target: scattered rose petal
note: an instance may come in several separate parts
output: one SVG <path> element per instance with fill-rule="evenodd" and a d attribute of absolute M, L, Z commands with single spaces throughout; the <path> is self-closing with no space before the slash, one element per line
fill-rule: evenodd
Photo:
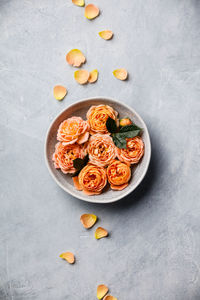
<path fill-rule="evenodd" d="M 98 227 L 95 232 L 95 237 L 96 239 L 100 239 L 104 237 L 107 237 L 108 235 L 108 234 L 107 230 L 101 227 Z"/>
<path fill-rule="evenodd" d="M 67 93 L 67 89 L 65 87 L 58 85 L 54 87 L 53 92 L 55 99 L 60 101 L 61 100 L 65 98 L 63 97 L 65 97 Z"/>
<path fill-rule="evenodd" d="M 109 30 L 106 30 L 99 32 L 99 36 L 105 40 L 110 40 L 113 36 L 113 32 Z"/>
<path fill-rule="evenodd" d="M 85 4 L 84 0 L 72 0 L 73 4 L 77 5 L 75 6 L 79 6 L 83 7 Z"/>
<path fill-rule="evenodd" d="M 92 227 L 96 222 L 97 220 L 97 216 L 93 214 L 83 214 L 80 218 L 80 220 L 84 227 L 88 229 Z"/>
<path fill-rule="evenodd" d="M 72 49 L 72 50 L 68 52 L 66 56 L 66 60 L 68 63 L 69 64 L 75 67 L 80 67 L 84 62 L 85 64 L 86 59 L 82 52 L 78 49 Z"/>
<path fill-rule="evenodd" d="M 108 292 L 108 290 L 109 290 L 107 286 L 102 284 L 103 285 L 99 285 L 97 288 L 97 297 L 98 299 L 102 299 Z"/>
<path fill-rule="evenodd" d="M 74 72 L 74 77 L 77 82 L 82 85 L 87 83 L 89 78 L 89 74 L 90 75 L 88 71 L 86 70 L 81 69 L 83 70 L 78 70 Z"/>
<path fill-rule="evenodd" d="M 106 295 L 103 299 L 104 300 L 117 300 L 117 298 L 110 295 Z"/>
<path fill-rule="evenodd" d="M 88 4 L 85 8 L 85 17 L 88 19 L 92 19 L 96 18 L 99 14 L 100 13 L 99 8 L 92 4 Z"/>
<path fill-rule="evenodd" d="M 75 258 L 73 253 L 69 252 L 64 252 L 66 253 L 62 253 L 60 256 L 61 258 L 66 260 L 68 263 L 73 264 L 75 262 Z"/>
<path fill-rule="evenodd" d="M 128 76 L 127 70 L 123 68 L 119 69 L 117 69 L 113 71 L 113 74 L 117 79 L 122 80 L 126 80 Z"/>
<path fill-rule="evenodd" d="M 97 81 L 98 77 L 98 71 L 99 70 L 95 69 L 94 70 L 90 72 L 88 81 L 89 83 L 93 83 Z"/>

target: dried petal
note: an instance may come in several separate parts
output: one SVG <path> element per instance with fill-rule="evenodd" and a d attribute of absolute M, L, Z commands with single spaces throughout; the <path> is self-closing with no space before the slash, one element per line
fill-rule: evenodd
<path fill-rule="evenodd" d="M 96 18 L 99 14 L 100 13 L 99 8 L 92 4 L 88 4 L 85 8 L 85 17 L 88 19 L 92 19 Z"/>
<path fill-rule="evenodd" d="M 73 4 L 77 5 L 75 6 L 79 6 L 83 7 L 85 4 L 84 0 L 72 0 Z"/>
<path fill-rule="evenodd" d="M 60 256 L 61 258 L 66 260 L 68 263 L 73 264 L 75 262 L 75 258 L 73 253 L 69 252 L 64 252 L 66 253 L 62 253 Z"/>
<path fill-rule="evenodd" d="M 97 288 L 97 297 L 98 299 L 102 299 L 108 292 L 108 290 L 109 290 L 107 286 L 102 284 L 103 285 L 99 285 Z"/>
<path fill-rule="evenodd" d="M 122 80 L 126 80 L 128 76 L 127 70 L 123 68 L 119 69 L 117 69 L 113 71 L 113 74 L 117 79 Z"/>
<path fill-rule="evenodd" d="M 80 220 L 84 227 L 88 229 L 92 227 L 96 222 L 97 220 L 97 216 L 93 214 L 83 214 L 80 218 Z"/>
<path fill-rule="evenodd" d="M 99 32 L 99 36 L 105 40 L 110 40 L 113 36 L 113 32 L 109 30 L 106 30 Z"/>
<path fill-rule="evenodd" d="M 117 300 L 117 298 L 110 295 L 106 295 L 103 299 L 104 300 Z"/>
<path fill-rule="evenodd" d="M 94 70 L 90 72 L 89 78 L 88 81 L 89 83 L 93 83 L 97 81 L 98 77 L 98 71 L 99 70 L 95 69 Z"/>
<path fill-rule="evenodd" d="M 89 76 L 90 75 L 88 71 L 86 70 L 81 69 L 83 70 L 78 70 L 74 72 L 74 77 L 76 81 L 80 84 L 86 84 L 88 82 Z"/>
<path fill-rule="evenodd" d="M 67 93 L 67 89 L 65 87 L 58 85 L 54 87 L 53 92 L 55 99 L 60 101 L 61 100 L 65 98 L 63 97 L 65 97 Z"/>
<path fill-rule="evenodd" d="M 95 232 L 95 237 L 96 239 L 100 239 L 104 237 L 107 237 L 108 235 L 108 234 L 107 230 L 101 227 L 98 227 Z"/>
<path fill-rule="evenodd" d="M 72 50 L 68 52 L 66 56 L 66 60 L 68 63 L 69 64 L 75 67 L 80 67 L 84 62 L 85 64 L 86 59 L 82 52 L 78 49 L 72 49 Z"/>

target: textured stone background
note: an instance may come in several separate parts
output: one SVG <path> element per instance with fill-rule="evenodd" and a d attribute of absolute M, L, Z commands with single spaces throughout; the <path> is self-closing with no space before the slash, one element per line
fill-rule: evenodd
<path fill-rule="evenodd" d="M 200 153 L 200 1 L 196 0 L 129 0 L 93 0 L 101 9 L 102 15 L 92 22 L 84 19 L 84 9 L 72 5 L 71 0 L 0 0 L 0 134 L 1 177 L 0 226 L 0 300 L 7 300 L 63 300 L 96 299 L 96 285 L 102 282 L 107 284 L 119 300 L 200 300 L 200 204 L 199 193 L 200 171 L 199 165 Z M 152 139 L 152 159 L 148 175 L 138 189 L 127 199 L 112 205 L 92 205 L 74 199 L 59 188 L 48 174 L 43 155 L 45 134 L 52 119 L 68 105 L 81 98 L 100 95 L 116 98 L 134 107 L 147 123 Z M 70 48 L 80 48 L 85 54 L 88 61 L 84 68 L 92 69 L 97 68 L 100 74 L 98 82 L 94 85 L 80 86 L 73 80 L 73 70 L 65 63 L 65 55 Z M 106 227 L 111 233 L 110 238 L 98 241 L 94 240 L 94 229 L 86 232 L 79 223 L 79 216 L 86 212 L 95 212 L 100 219 L 98 224 Z M 52 89 L 55 84 L 65 84 L 69 91 L 68 95 L 61 104 L 52 98 Z M 122 66 L 129 70 L 130 78 L 128 82 L 120 82 L 113 77 L 112 70 Z M 77 263 L 71 266 L 60 259 L 59 254 L 67 249 L 76 253 Z M 107 28 L 116 34 L 112 41 L 106 42 L 100 39 L 97 32 Z"/>

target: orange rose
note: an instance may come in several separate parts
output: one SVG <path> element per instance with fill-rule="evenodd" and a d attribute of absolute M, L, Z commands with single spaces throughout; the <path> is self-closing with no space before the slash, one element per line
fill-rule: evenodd
<path fill-rule="evenodd" d="M 121 149 L 117 148 L 117 156 L 119 160 L 128 164 L 137 164 L 142 157 L 144 153 L 144 144 L 141 138 L 142 137 L 137 136 L 137 137 L 127 139 L 127 148 L 125 149 Z"/>
<path fill-rule="evenodd" d="M 55 147 L 55 151 L 53 155 L 53 159 L 55 168 L 61 169 L 62 172 L 66 174 L 67 173 L 73 173 L 76 171 L 74 167 L 73 166 L 73 160 L 77 158 L 84 158 L 85 154 L 85 148 L 80 145 L 77 144 L 67 145 L 62 144 L 64 143 L 58 142 Z"/>
<path fill-rule="evenodd" d="M 115 160 L 108 166 L 107 170 L 107 174 L 108 180 L 110 184 L 112 189 L 117 190 L 121 190 L 128 186 L 128 182 L 130 179 L 131 175 L 131 171 L 130 167 L 126 164 L 120 161 L 116 160 Z"/>
<path fill-rule="evenodd" d="M 107 182 L 107 178 L 106 171 L 104 168 L 100 167 L 90 164 L 88 164 L 82 169 L 78 176 L 78 184 L 75 184 L 76 188 L 83 191 L 85 194 L 90 195 L 100 194 Z M 74 178 L 74 181 L 77 181 L 77 178 Z"/>
<path fill-rule="evenodd" d="M 106 166 L 114 160 L 116 156 L 116 148 L 111 137 L 107 134 L 104 135 L 100 134 L 95 134 L 90 137 L 88 145 L 88 151 L 90 162 L 98 166 L 102 167 Z"/>
<path fill-rule="evenodd" d="M 109 116 L 110 117 L 117 121 L 117 117 L 118 113 L 111 107 L 107 105 L 100 105 L 96 106 L 92 106 L 87 113 L 87 118 L 90 126 L 91 132 L 91 134 L 100 133 L 108 133 L 106 126 L 106 122 Z"/>
<path fill-rule="evenodd" d="M 57 139 L 65 145 L 73 144 L 76 142 L 79 144 L 85 143 L 88 140 L 89 136 L 89 125 L 87 121 L 85 121 L 80 117 L 71 117 L 61 123 L 59 127 L 57 135 Z"/>

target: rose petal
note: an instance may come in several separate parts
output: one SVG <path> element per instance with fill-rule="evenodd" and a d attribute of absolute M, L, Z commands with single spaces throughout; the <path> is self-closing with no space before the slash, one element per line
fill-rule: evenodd
<path fill-rule="evenodd" d="M 97 216 L 93 214 L 83 214 L 80 218 L 80 220 L 84 227 L 88 229 L 92 227 L 96 222 L 97 220 Z"/>
<path fill-rule="evenodd" d="M 74 185 L 76 189 L 81 191 L 82 189 L 82 188 L 79 183 L 78 176 L 76 176 L 72 178 L 73 180 Z"/>
<path fill-rule="evenodd" d="M 61 100 L 65 98 L 63 97 L 65 97 L 67 93 L 67 89 L 65 87 L 58 85 L 56 86 L 55 86 L 53 90 L 53 94 L 55 98 L 55 99 L 60 101 Z"/>
<path fill-rule="evenodd" d="M 66 253 L 62 253 L 60 256 L 61 258 L 66 260 L 68 263 L 73 264 L 75 262 L 75 258 L 73 253 L 69 252 L 64 252 Z"/>
<path fill-rule="evenodd" d="M 89 76 L 89 72 L 86 70 L 81 69 L 83 70 L 78 70 L 74 72 L 74 77 L 77 82 L 82 85 L 82 84 L 86 84 L 88 82 Z"/>
<path fill-rule="evenodd" d="M 85 17 L 88 19 L 92 19 L 96 18 L 99 14 L 100 13 L 99 8 L 92 4 L 88 4 L 85 8 Z"/>
<path fill-rule="evenodd" d="M 110 185 L 111 189 L 116 190 L 121 190 L 125 189 L 128 185 L 128 183 L 126 183 L 119 186 L 115 185 L 110 184 L 112 185 Z"/>
<path fill-rule="evenodd" d="M 80 67 L 81 65 L 81 64 L 85 63 L 86 59 L 82 52 L 78 49 L 72 49 L 72 50 L 68 52 L 66 56 L 66 60 L 68 63 L 69 64 L 75 67 Z"/>
<path fill-rule="evenodd" d="M 98 77 L 98 70 L 96 69 L 92 71 L 91 70 L 88 81 L 89 83 L 93 83 L 97 81 Z"/>
<path fill-rule="evenodd" d="M 108 234 L 107 230 L 101 227 L 98 227 L 95 232 L 95 237 L 96 239 L 100 239 L 104 237 L 107 237 L 108 235 Z"/>
<path fill-rule="evenodd" d="M 122 80 L 126 80 L 128 76 L 127 70 L 123 68 L 119 69 L 117 69 L 113 71 L 113 74 L 117 79 Z"/>
<path fill-rule="evenodd" d="M 77 142 L 78 144 L 82 144 L 86 142 L 88 140 L 89 136 L 89 132 L 85 132 L 84 134 L 80 136 Z"/>
<path fill-rule="evenodd" d="M 106 30 L 99 32 L 99 36 L 105 40 L 110 40 L 113 36 L 113 32 L 109 30 Z"/>
<path fill-rule="evenodd" d="M 117 300 L 117 298 L 110 295 L 106 295 L 103 299 L 104 300 Z"/>
<path fill-rule="evenodd" d="M 102 284 L 103 285 L 99 285 L 97 288 L 97 297 L 98 299 L 102 299 L 108 292 L 108 290 L 109 290 L 107 286 Z"/>
<path fill-rule="evenodd" d="M 72 0 L 73 4 L 77 5 L 75 6 L 79 6 L 83 7 L 85 4 L 84 0 Z"/>
<path fill-rule="evenodd" d="M 95 195 L 99 195 L 101 193 L 99 192 L 92 192 L 85 190 L 83 190 L 83 193 L 89 196 Z"/>

